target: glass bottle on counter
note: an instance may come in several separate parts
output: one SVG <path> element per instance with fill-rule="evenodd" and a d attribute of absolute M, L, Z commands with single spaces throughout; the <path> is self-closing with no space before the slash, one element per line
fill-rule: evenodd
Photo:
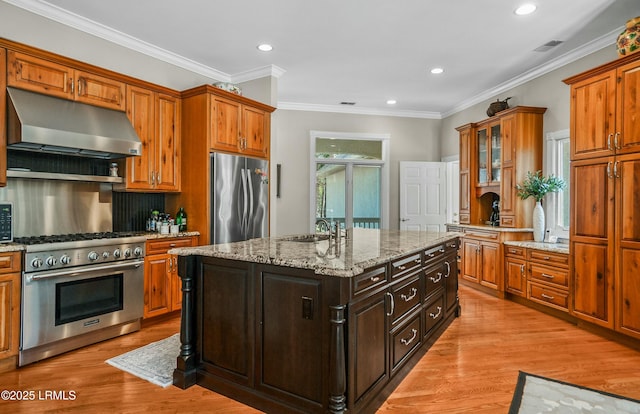
<path fill-rule="evenodd" d="M 179 231 L 184 233 L 187 229 L 187 216 L 185 212 L 183 207 L 180 207 L 179 210 L 176 215 L 176 224 L 179 225 Z"/>

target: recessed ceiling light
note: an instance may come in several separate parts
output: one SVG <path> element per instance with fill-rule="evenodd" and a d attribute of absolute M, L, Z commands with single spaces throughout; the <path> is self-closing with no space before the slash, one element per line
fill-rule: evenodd
<path fill-rule="evenodd" d="M 529 4 L 524 4 L 518 7 L 514 12 L 517 15 L 527 15 L 533 13 L 536 9 L 537 7 L 533 4 L 527 3 Z"/>
<path fill-rule="evenodd" d="M 268 44 L 261 44 L 257 46 L 258 50 L 265 52 L 272 51 L 273 48 L 272 45 Z"/>
<path fill-rule="evenodd" d="M 389 105 L 394 105 L 398 102 L 394 99 L 390 99 L 385 102 Z"/>
<path fill-rule="evenodd" d="M 429 71 L 433 74 L 440 74 L 444 72 L 445 71 L 441 68 L 434 68 Z"/>

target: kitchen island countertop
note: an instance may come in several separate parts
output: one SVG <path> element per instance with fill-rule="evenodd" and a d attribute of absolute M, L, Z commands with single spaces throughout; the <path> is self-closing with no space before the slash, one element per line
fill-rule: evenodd
<path fill-rule="evenodd" d="M 339 253 L 337 255 L 334 249 L 330 249 L 329 240 L 313 240 L 312 235 L 294 235 L 254 239 L 232 243 L 171 249 L 168 253 L 184 256 L 196 255 L 306 269 L 312 269 L 316 274 L 343 277 L 350 277 L 363 273 L 365 269 L 426 248 L 455 239 L 462 234 L 455 232 L 430 232 L 387 230 L 354 228 L 347 239 L 341 238 Z"/>

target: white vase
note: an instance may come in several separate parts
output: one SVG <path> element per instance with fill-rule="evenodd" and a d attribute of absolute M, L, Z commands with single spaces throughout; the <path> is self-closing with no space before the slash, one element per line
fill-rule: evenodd
<path fill-rule="evenodd" d="M 533 235 L 534 241 L 541 242 L 544 240 L 545 217 L 543 208 L 540 201 L 536 201 L 536 203 L 533 212 Z"/>

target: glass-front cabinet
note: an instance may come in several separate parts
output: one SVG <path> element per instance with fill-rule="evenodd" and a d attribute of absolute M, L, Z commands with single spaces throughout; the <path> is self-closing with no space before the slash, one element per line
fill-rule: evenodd
<path fill-rule="evenodd" d="M 499 184 L 501 177 L 501 144 L 500 123 L 488 123 L 479 127 L 477 131 L 477 163 L 478 167 L 477 182 L 478 186 Z"/>

